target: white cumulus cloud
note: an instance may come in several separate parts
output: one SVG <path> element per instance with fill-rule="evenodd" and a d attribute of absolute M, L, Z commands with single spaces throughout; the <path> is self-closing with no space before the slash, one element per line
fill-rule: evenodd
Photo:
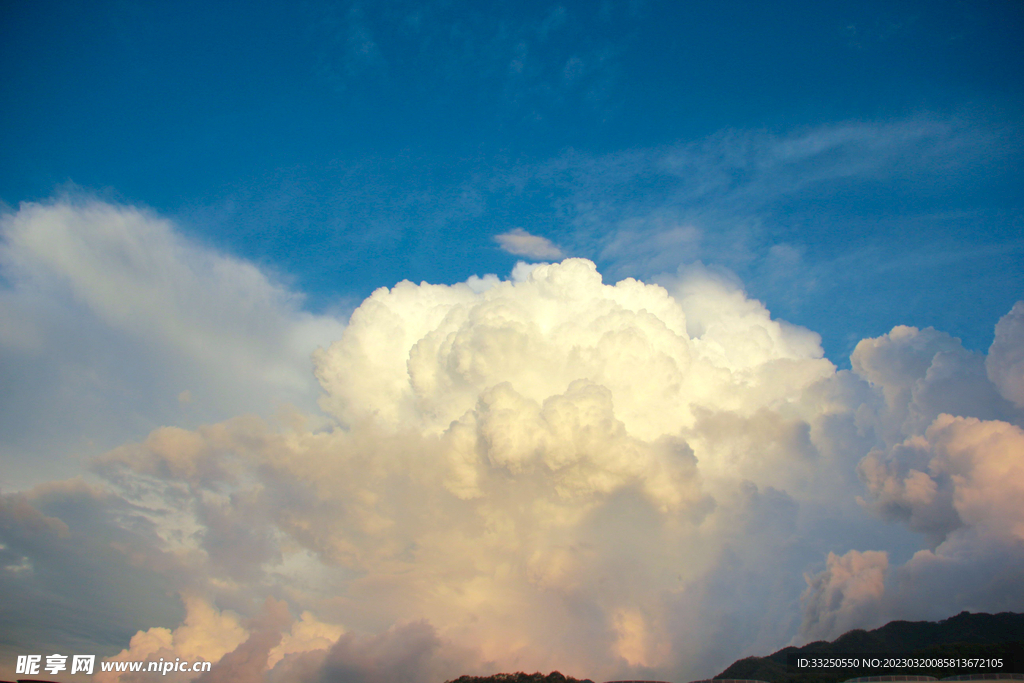
<path fill-rule="evenodd" d="M 901 327 L 857 345 L 850 370 L 838 371 L 824 356 L 816 333 L 778 320 L 726 273 L 696 264 L 651 284 L 628 278 L 611 284 L 586 259 L 518 266 L 507 280 L 490 275 L 451 285 L 401 283 L 373 292 L 344 324 L 309 316 L 261 271 L 184 242 L 169 223 L 123 206 L 25 207 L 5 220 L 5 267 L 18 274 L 5 302 L 57 301 L 110 335 L 178 358 L 170 367 L 227 367 L 218 383 L 235 381 L 239 362 L 259 379 L 237 377 L 241 387 L 272 392 L 291 385 L 313 338 L 331 333 L 311 362 L 321 399 L 273 421 L 252 414 L 158 427 L 93 459 L 89 481 L 52 482 L 0 499 L 0 588 L 10 597 L 8 615 L 57 648 L 90 643 L 106 658 L 208 657 L 215 669 L 197 680 L 442 680 L 466 673 L 552 669 L 597 679 L 688 679 L 712 676 L 738 657 L 895 618 L 941 617 L 963 609 L 1024 609 L 1020 454 L 1024 419 L 1001 369 L 1014 366 L 1021 338 L 1004 317 L 988 357 L 935 330 Z M 81 619 L 119 589 L 125 592 L 116 611 L 100 610 L 102 633 L 85 630 Z M 203 405 L 202 384 L 167 392 L 176 410 Z M 13 336 L 4 353 L 26 353 L 25 336 Z M 972 573 L 983 578 L 970 590 L 950 590 Z M 31 318 L 42 340 L 53 338 L 43 318 Z M 119 287 L 136 287 L 124 303 L 114 294 Z"/>

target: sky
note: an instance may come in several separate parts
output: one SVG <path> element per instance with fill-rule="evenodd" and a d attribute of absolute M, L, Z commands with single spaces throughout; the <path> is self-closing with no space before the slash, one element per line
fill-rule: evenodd
<path fill-rule="evenodd" d="M 59 653 L 131 660 L 212 660 L 209 674 L 170 674 L 175 681 L 443 681 L 465 674 L 556 669 L 579 678 L 684 681 L 714 676 L 735 660 L 900 619 L 942 619 L 962 611 L 1024 611 L 1024 51 L 1024 6 L 1014 0 L 915 2 L 430 2 L 14 2 L 0 2 L 0 588 L 0 677 L 13 678 L 17 655 Z M 96 682 L 148 680 L 97 672 Z"/>

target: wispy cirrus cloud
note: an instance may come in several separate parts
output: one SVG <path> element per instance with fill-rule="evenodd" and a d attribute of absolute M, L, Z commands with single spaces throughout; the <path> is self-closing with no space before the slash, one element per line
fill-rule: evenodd
<path fill-rule="evenodd" d="M 345 276 L 384 274 L 372 287 L 407 278 L 439 281 L 453 253 L 497 271 L 510 266 L 494 259 L 493 238 L 478 229 L 482 222 L 498 226 L 512 248 L 526 248 L 527 235 L 549 240 L 561 253 L 591 257 L 608 276 L 653 278 L 698 260 L 735 271 L 751 293 L 788 318 L 804 324 L 820 324 L 827 353 L 843 364 L 859 339 L 907 322 L 948 329 L 974 349 L 988 346 L 992 329 L 958 313 L 957 292 L 963 292 L 993 320 L 1005 312 L 1024 283 L 1015 262 L 1024 248 L 1017 225 L 1022 215 L 1010 181 L 1024 150 L 1019 128 L 968 116 L 923 115 L 890 121 L 848 121 L 783 132 L 727 130 L 690 142 L 601 154 L 569 151 L 541 163 L 469 162 L 418 175 L 401 161 L 352 166 L 330 187 L 298 179 L 283 180 L 280 192 L 269 186 L 231 197 L 230 223 L 252 227 L 240 248 L 260 243 L 280 223 L 311 234 L 332 257 L 319 268 L 332 283 Z M 416 254 L 436 254 L 432 259 L 407 259 L 401 270 L 382 258 L 371 265 L 365 254 L 386 253 L 392 240 L 400 240 Z M 554 251 L 535 243 L 533 251 L 515 252 L 530 258 L 554 259 Z M 849 314 L 841 326 L 829 311 L 838 302 Z M 890 288 L 914 290 L 914 297 L 885 296 Z M 266 248 L 278 255 L 292 246 L 283 240 Z"/>

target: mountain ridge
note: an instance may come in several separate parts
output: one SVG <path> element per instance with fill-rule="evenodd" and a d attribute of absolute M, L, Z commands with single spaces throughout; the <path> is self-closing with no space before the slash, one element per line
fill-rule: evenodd
<path fill-rule="evenodd" d="M 876 669 L 858 669 L 838 671 L 793 671 L 787 665 L 787 658 L 792 655 L 826 656 L 860 654 L 884 654 L 923 658 L 970 658 L 1001 657 L 1008 660 L 1013 671 L 1020 671 L 1024 664 L 1024 614 L 1005 612 L 994 614 L 965 612 L 938 622 L 918 621 L 893 621 L 873 630 L 856 629 L 843 634 L 833 641 L 815 641 L 800 647 L 788 646 L 765 657 L 748 657 L 735 662 L 714 678 L 755 679 L 773 683 L 830 683 L 856 677 L 888 674 L 929 675 L 937 678 L 972 673 L 986 673 L 989 669 L 965 668 L 920 668 L 883 671 Z"/>

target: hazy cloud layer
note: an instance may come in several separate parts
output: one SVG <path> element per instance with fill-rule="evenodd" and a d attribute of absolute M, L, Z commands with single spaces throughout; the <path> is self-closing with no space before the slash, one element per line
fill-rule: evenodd
<path fill-rule="evenodd" d="M 71 197 L 44 204 L 24 204 L 18 211 L 0 216 L 0 316 L 0 376 L 6 388 L 0 401 L 0 451 L 9 468 L 0 481 L 3 487 L 20 486 L 81 466 L 75 455 L 90 455 L 113 446 L 127 434 L 143 435 L 161 423 L 192 425 L 249 411 L 271 413 L 283 402 L 310 408 L 315 391 L 308 354 L 319 344 L 328 343 L 344 329 L 341 321 L 301 311 L 301 299 L 253 264 L 214 252 L 181 236 L 168 221 L 142 210 Z"/>
<path fill-rule="evenodd" d="M 166 221 L 137 210 L 94 202 L 27 206 L 4 219 L 5 303 L 33 322 L 26 300 L 67 307 L 112 335 L 168 355 L 168 368 L 210 368 L 209 384 L 176 388 L 202 398 L 204 385 L 229 391 L 301 392 L 300 356 L 327 334 L 309 369 L 320 388 L 319 412 L 308 402 L 272 421 L 250 414 L 185 427 L 172 421 L 93 460 L 88 481 L 58 481 L 0 498 L 0 577 L 11 623 L 30 624 L 23 641 L 4 643 L 6 657 L 37 644 L 125 659 L 209 658 L 217 664 L 197 681 L 439 681 L 465 673 L 557 669 L 577 677 L 687 679 L 712 675 L 738 657 L 897 618 L 939 618 L 963 609 L 1024 609 L 1024 528 L 1020 360 L 1019 304 L 1000 322 L 989 354 L 973 353 L 942 331 L 901 327 L 858 344 L 847 372 L 824 359 L 817 333 L 776 319 L 728 273 L 696 264 L 649 283 L 628 279 L 606 285 L 593 262 L 576 258 L 549 265 L 519 265 L 506 280 L 490 275 L 451 285 L 401 283 L 369 295 L 344 326 L 305 314 L 259 269 L 187 244 Z M 34 346 L 10 337 L 3 353 L 29 353 Z M 92 632 L 80 624 L 82 614 L 104 616 Z M 40 323 L 39 340 L 54 338 Z"/>
<path fill-rule="evenodd" d="M 1017 302 L 1011 311 L 1001 318 L 995 329 L 995 338 L 985 362 L 988 376 L 1004 398 L 1011 401 L 1019 408 L 1024 408 L 1024 303 Z"/>

